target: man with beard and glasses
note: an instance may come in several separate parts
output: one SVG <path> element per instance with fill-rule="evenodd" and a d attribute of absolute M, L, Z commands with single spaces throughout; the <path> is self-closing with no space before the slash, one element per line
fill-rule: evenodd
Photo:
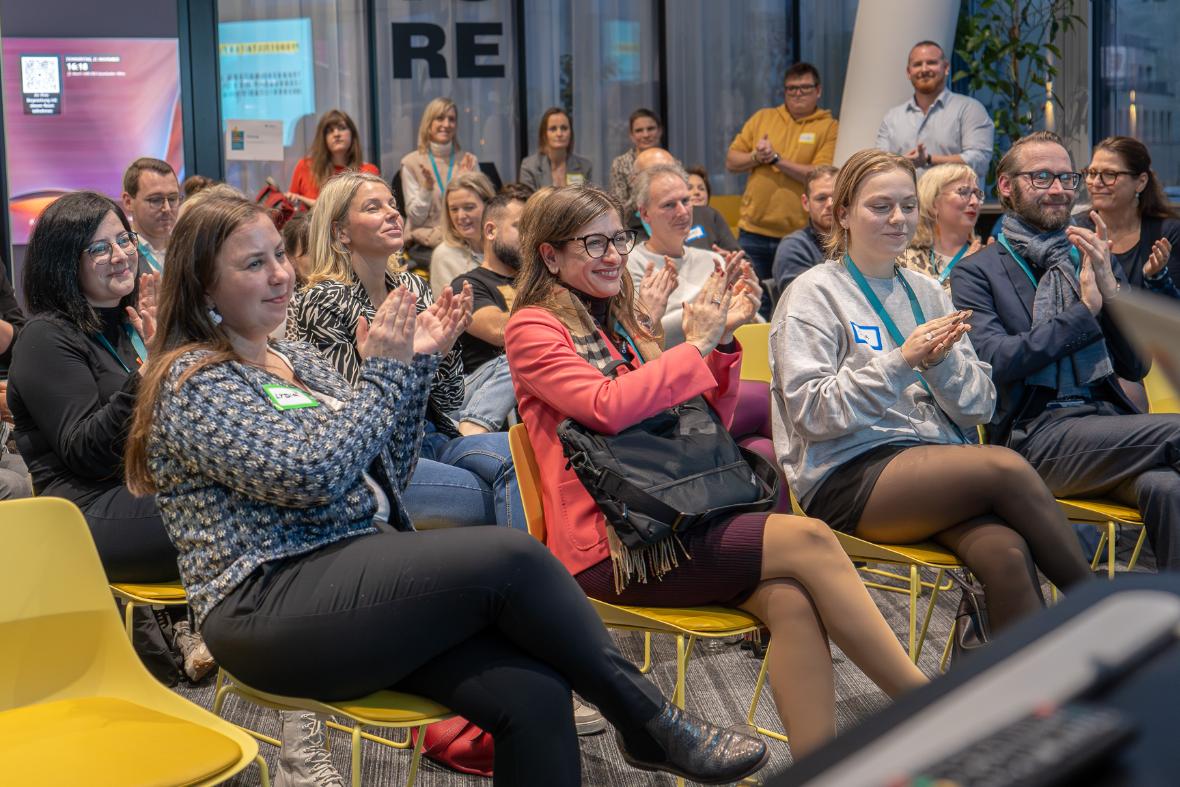
<path fill-rule="evenodd" d="M 996 242 L 962 261 L 952 272 L 952 295 L 956 308 L 970 311 L 971 340 L 980 358 L 991 365 L 999 399 L 988 433 L 991 442 L 1011 447 L 1026 457 L 1058 497 L 1101 497 L 1139 508 L 1160 570 L 1180 567 L 1180 414 L 1140 414 L 1121 389 L 1118 377 L 1138 382 L 1149 365 L 1137 355 L 1104 309 L 1127 283 L 1120 265 L 1113 266 L 1105 225 L 1095 211 L 1090 214 L 1097 231 L 1070 225 L 1070 214 L 1081 178 L 1060 138 L 1050 132 L 1036 132 L 1018 140 L 997 165 L 997 187 L 1006 211 Z"/>
<path fill-rule="evenodd" d="M 887 111 L 877 134 L 876 147 L 885 151 L 905 156 L 913 162 L 919 177 L 927 169 L 937 164 L 956 163 L 967 164 L 975 171 L 981 186 L 987 181 L 988 168 L 993 152 L 994 126 L 984 106 L 976 99 L 950 91 L 946 86 L 950 65 L 941 46 L 929 40 L 916 43 L 908 55 L 906 73 L 914 89 L 913 98 Z"/>
<path fill-rule="evenodd" d="M 504 351 L 504 330 L 515 295 L 515 277 L 520 263 L 518 225 L 524 204 L 524 195 L 519 191 L 507 188 L 488 202 L 482 215 L 483 261 L 479 267 L 455 278 L 451 285 L 456 293 L 461 292 L 465 282 L 470 283 L 473 295 L 472 319 L 460 341 L 465 378 L 464 405 L 455 417 L 461 435 L 471 435 L 502 430 L 509 414 L 515 406 L 515 396 Z"/>

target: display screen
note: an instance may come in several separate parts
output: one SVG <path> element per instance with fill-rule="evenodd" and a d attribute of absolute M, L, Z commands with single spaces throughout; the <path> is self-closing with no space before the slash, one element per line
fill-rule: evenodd
<path fill-rule="evenodd" d="M 178 47 L 177 39 L 127 38 L 3 38 L 5 123 L 11 223 L 14 244 L 26 244 L 33 222 L 46 205 L 66 192 L 88 189 L 103 193 L 117 200 L 122 195 L 122 175 L 127 166 L 142 155 L 167 160 L 183 180 L 184 174 Z"/>
<path fill-rule="evenodd" d="M 298 121 L 304 116 L 315 112 L 314 68 L 311 19 L 307 18 L 225 22 L 219 24 L 219 62 L 223 121 L 244 120 L 282 121 L 285 146 L 292 146 Z"/>

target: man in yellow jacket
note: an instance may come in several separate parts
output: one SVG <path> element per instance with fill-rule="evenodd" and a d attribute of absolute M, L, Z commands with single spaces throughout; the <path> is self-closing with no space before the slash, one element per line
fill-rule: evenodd
<path fill-rule="evenodd" d="M 808 216 L 801 203 L 805 179 L 815 166 L 833 163 L 838 124 L 829 111 L 816 109 L 822 90 L 819 71 L 810 63 L 800 62 L 791 66 L 784 75 L 784 105 L 761 109 L 748 119 L 731 144 L 726 157 L 726 168 L 734 172 L 750 172 L 741 205 L 738 240 L 761 280 L 771 277 L 774 254 L 781 238 L 805 226 Z"/>

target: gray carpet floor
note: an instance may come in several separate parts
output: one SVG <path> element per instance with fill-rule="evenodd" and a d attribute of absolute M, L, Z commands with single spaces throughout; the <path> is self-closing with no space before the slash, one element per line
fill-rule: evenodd
<path fill-rule="evenodd" d="M 687 708 L 718 724 L 744 724 L 760 665 L 748 652 L 733 644 L 698 644 L 688 668 Z M 674 784 L 673 777 L 638 772 L 624 765 L 610 732 L 581 738 L 583 784 L 628 787 Z M 887 697 L 858 670 L 838 649 L 832 649 L 836 676 L 838 730 L 846 730 L 887 705 Z M 409 752 L 367 742 L 363 744 L 363 782 L 370 787 L 405 784 L 410 757 Z M 931 677 L 938 675 L 938 663 L 958 606 L 959 590 L 940 595 L 930 623 L 928 637 L 918 665 Z M 234 723 L 274 736 L 278 733 L 277 713 L 230 697 L 222 715 Z M 455 773 L 423 758 L 417 781 L 423 787 L 473 787 L 490 785 L 491 780 Z M 653 638 L 654 667 L 650 677 L 670 696 L 675 680 L 675 640 L 669 636 Z M 908 619 L 908 594 L 870 590 L 885 616 L 904 644 Z M 745 784 L 760 784 L 792 764 L 788 745 L 769 739 L 772 756 L 768 766 Z M 350 770 L 348 735 L 333 730 L 331 751 L 334 763 L 347 781 Z M 213 686 L 211 677 L 198 686 L 181 685 L 178 692 L 208 709 L 213 703 Z M 615 632 L 615 638 L 622 652 L 639 664 L 642 659 L 642 639 L 640 634 Z M 782 731 L 771 696 L 765 692 L 757 713 L 757 725 Z M 237 787 L 260 784 L 258 769 L 252 766 L 227 784 Z M 1120 537 L 1119 562 L 1127 561 L 1134 538 Z M 1149 548 L 1145 548 L 1136 571 L 1155 570 Z M 273 770 L 277 750 L 262 742 L 259 749 Z M 928 593 L 920 601 L 919 614 L 925 611 Z"/>

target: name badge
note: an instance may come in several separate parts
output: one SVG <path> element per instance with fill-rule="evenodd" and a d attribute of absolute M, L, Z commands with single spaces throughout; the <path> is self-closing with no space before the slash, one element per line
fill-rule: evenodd
<path fill-rule="evenodd" d="M 584 184 L 585 180 L 585 176 L 580 173 L 567 173 L 566 178 L 567 182 L 567 186 L 579 186 Z"/>
<path fill-rule="evenodd" d="M 804 132 L 800 134 L 798 142 L 801 144 L 815 144 L 816 140 L 816 136 L 814 132 Z"/>
<path fill-rule="evenodd" d="M 296 388 L 279 384 L 267 384 L 262 387 L 274 407 L 280 411 L 313 407 L 318 407 L 320 403 L 303 391 Z"/>
<path fill-rule="evenodd" d="M 705 232 L 702 225 L 694 225 L 686 237 L 684 241 L 689 242 L 705 237 Z"/>
<path fill-rule="evenodd" d="M 874 350 L 881 350 L 883 345 L 880 327 L 873 325 L 861 325 L 854 322 L 850 321 L 854 342 L 858 344 L 866 344 Z"/>

